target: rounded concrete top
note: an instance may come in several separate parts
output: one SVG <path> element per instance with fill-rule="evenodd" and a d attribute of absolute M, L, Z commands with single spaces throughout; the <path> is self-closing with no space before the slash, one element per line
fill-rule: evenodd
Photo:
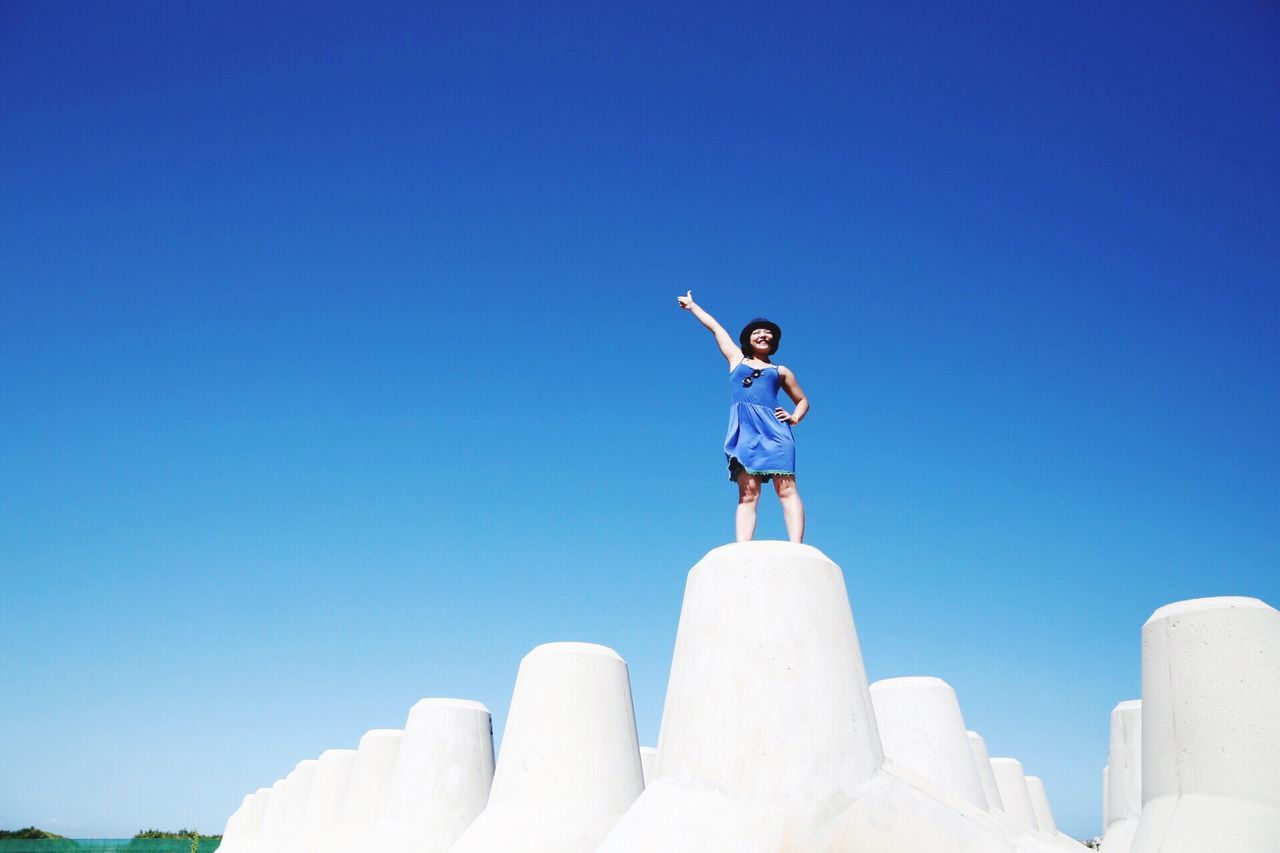
<path fill-rule="evenodd" d="M 550 654 L 565 655 L 594 655 L 612 658 L 624 663 L 622 658 L 613 650 L 604 646 L 590 643 L 578 642 L 552 642 L 537 646 L 526 655 L 525 659 L 538 655 Z"/>
<path fill-rule="evenodd" d="M 810 545 L 795 543 L 783 540 L 753 540 L 748 542 L 739 542 L 726 544 L 713 549 L 701 559 L 706 560 L 714 556 L 718 558 L 730 556 L 742 559 L 777 557 L 793 557 L 800 556 L 820 559 L 827 562 L 831 562 L 829 558 L 818 549 Z"/>
<path fill-rule="evenodd" d="M 259 787 L 254 793 L 258 795 L 270 793 L 271 789 L 270 787 Z"/>
<path fill-rule="evenodd" d="M 1033 781 L 1038 783 L 1043 784 L 1042 780 L 1038 776 L 1030 775 L 1024 776 L 1029 782 Z"/>
<path fill-rule="evenodd" d="M 1112 713 L 1115 714 L 1124 711 L 1137 710 L 1141 710 L 1142 702 L 1139 698 L 1138 700 L 1128 700 L 1118 703 L 1114 708 Z"/>
<path fill-rule="evenodd" d="M 327 750 L 321 754 L 319 760 L 323 762 L 327 758 L 331 761 L 339 757 L 346 755 L 350 755 L 354 756 L 357 750 L 346 748 L 335 748 Z"/>
<path fill-rule="evenodd" d="M 985 744 L 985 739 L 981 735 L 975 731 L 971 730 L 966 731 L 967 736 L 971 739 L 975 739 L 984 740 Z"/>
<path fill-rule="evenodd" d="M 452 708 L 482 712 L 486 714 L 490 712 L 485 705 L 479 701 L 453 698 L 433 698 L 420 699 L 410 711 L 411 715 L 416 709 L 429 707 L 440 708 Z"/>
<path fill-rule="evenodd" d="M 362 744 L 366 738 L 372 740 L 385 739 L 402 738 L 404 733 L 402 729 L 374 729 L 366 732 L 361 738 Z"/>
<path fill-rule="evenodd" d="M 1021 762 L 1016 759 L 1008 757 L 993 757 L 989 759 L 993 765 L 997 763 L 1009 765 L 1016 765 L 1021 771 L 1022 769 Z"/>
<path fill-rule="evenodd" d="M 318 765 L 318 759 L 304 759 L 298 763 L 290 774 L 290 776 L 301 770 Z"/>
<path fill-rule="evenodd" d="M 1162 620 L 1187 613 L 1237 608 L 1274 610 L 1271 606 L 1256 598 L 1240 596 L 1223 596 L 1187 600 L 1171 603 L 1158 608 L 1147 621 L 1147 625 Z"/>
<path fill-rule="evenodd" d="M 870 690 L 875 691 L 885 689 L 943 689 L 954 692 L 950 685 L 942 679 L 929 676 L 905 676 L 878 680 L 870 685 Z"/>

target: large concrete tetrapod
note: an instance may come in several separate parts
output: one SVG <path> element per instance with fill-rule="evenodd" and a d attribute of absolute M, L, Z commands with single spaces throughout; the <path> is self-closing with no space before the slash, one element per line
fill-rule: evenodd
<path fill-rule="evenodd" d="M 353 749 L 331 749 L 321 754 L 312 784 L 310 795 L 302 815 L 299 829 L 293 841 L 284 849 L 285 853 L 314 853 L 331 834 L 340 818 L 357 752 Z"/>
<path fill-rule="evenodd" d="M 451 850 L 455 853 L 583 853 L 593 852 L 608 831 L 644 788 L 627 666 L 612 649 L 585 643 L 552 643 L 535 647 L 520 664 L 488 804 Z"/>
<path fill-rule="evenodd" d="M 1105 825 L 1101 849 L 1106 853 L 1129 853 L 1141 811 L 1141 734 L 1142 704 L 1139 699 L 1118 703 L 1111 713 L 1108 763 L 1104 778 L 1105 803 L 1104 810 Z"/>
<path fill-rule="evenodd" d="M 1031 799 L 1024 771 L 1020 762 L 1015 759 L 1006 757 L 996 757 L 990 759 L 994 776 L 1004 805 L 1004 811 L 1020 825 L 1034 831 L 1039 830 L 1039 825 Z"/>
<path fill-rule="evenodd" d="M 367 853 L 369 833 L 380 814 L 385 802 L 404 733 L 396 729 L 375 729 L 367 732 L 361 738 L 351 770 L 350 779 L 337 824 L 319 849 L 323 853 Z"/>
<path fill-rule="evenodd" d="M 984 738 L 975 731 L 966 731 L 972 757 L 977 772 L 990 810 L 1002 812 L 1004 808 L 991 766 L 989 752 Z"/>
<path fill-rule="evenodd" d="M 270 794 L 270 788 L 260 788 L 253 793 L 245 796 L 241 805 L 227 822 L 219 849 L 231 853 L 245 849 L 247 844 L 258 834 Z"/>
<path fill-rule="evenodd" d="M 491 717 L 487 708 L 477 701 L 443 698 L 422 699 L 410 709 L 385 808 L 371 831 L 369 849 L 378 853 L 442 853 L 449 849 L 486 806 L 494 772 L 494 756 Z"/>
<path fill-rule="evenodd" d="M 943 680 L 932 677 L 899 677 L 877 681 L 869 686 L 881 742 L 886 756 L 927 779 L 944 790 L 983 809 L 988 807 L 971 749 L 959 703 L 953 688 Z"/>
<path fill-rule="evenodd" d="M 841 570 L 816 549 L 806 545 L 761 541 L 726 545 L 710 552 L 689 573 L 675 646 L 653 780 L 600 847 L 600 853 L 762 853 L 892 849 L 899 853 L 934 851 L 986 853 L 1009 850 L 997 830 L 962 812 L 967 806 L 941 792 L 927 793 L 908 777 L 886 767 Z"/>
<path fill-rule="evenodd" d="M 1038 776 L 1025 776 L 1029 794 L 1038 825 L 1041 831 L 1055 837 L 1058 831 L 1056 824 L 1043 782 Z"/>
<path fill-rule="evenodd" d="M 1280 843 L 1280 612 L 1255 598 L 1223 597 L 1178 602 L 1158 609 L 1144 626 L 1142 673 L 1142 812 L 1131 848 L 1132 853 L 1275 853 Z"/>

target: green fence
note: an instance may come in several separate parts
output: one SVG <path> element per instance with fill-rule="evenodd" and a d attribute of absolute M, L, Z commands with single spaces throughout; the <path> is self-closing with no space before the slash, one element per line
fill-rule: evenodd
<path fill-rule="evenodd" d="M 188 838 L 149 838 L 145 839 L 0 839 L 0 853 L 191 853 L 192 841 Z M 221 843 L 220 839 L 200 839 L 197 853 L 213 853 Z"/>

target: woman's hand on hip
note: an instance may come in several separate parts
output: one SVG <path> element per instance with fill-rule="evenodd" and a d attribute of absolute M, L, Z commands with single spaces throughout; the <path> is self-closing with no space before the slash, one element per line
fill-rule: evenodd
<path fill-rule="evenodd" d="M 776 407 L 774 414 L 778 421 L 792 425 L 798 424 L 799 422 L 793 415 L 788 413 L 781 407 Z"/>

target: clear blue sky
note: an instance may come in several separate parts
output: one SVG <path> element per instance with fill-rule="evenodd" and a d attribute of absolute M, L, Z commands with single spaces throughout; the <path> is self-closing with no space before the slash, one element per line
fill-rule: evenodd
<path fill-rule="evenodd" d="M 539 642 L 582 639 L 611 645 L 630 661 L 641 742 L 655 743 L 686 570 L 731 535 L 734 498 L 721 453 L 728 401 L 723 364 L 710 338 L 674 301 L 686 289 L 730 328 L 763 313 L 785 329 L 780 354 L 814 401 L 797 438 L 810 541 L 843 566 L 870 676 L 939 675 L 957 688 L 970 727 L 1044 779 L 1065 832 L 1096 833 L 1110 707 L 1139 694 L 1139 626 L 1163 602 L 1214 594 L 1250 594 L 1280 605 L 1280 10 L 1272 3 L 509 4 L 9 3 L 0 8 L 0 827 L 34 824 L 75 836 L 129 834 L 147 825 L 217 830 L 243 794 L 373 727 L 399 725 L 416 698 L 444 695 L 484 700 L 500 733 L 519 657 Z M 784 536 L 773 495 L 762 506 L 762 537 Z"/>

